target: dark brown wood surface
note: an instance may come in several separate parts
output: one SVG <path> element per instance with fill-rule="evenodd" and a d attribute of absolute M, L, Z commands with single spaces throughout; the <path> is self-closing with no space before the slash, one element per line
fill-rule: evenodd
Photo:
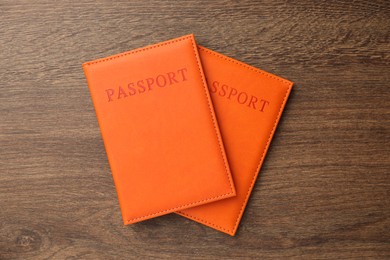
<path fill-rule="evenodd" d="M 37 1 L 1 0 L 0 6 L 0 259 L 105 259 L 154 258 L 184 259 L 253 258 L 390 258 L 390 1 L 165 1 Z M 294 88 L 256 184 L 236 237 L 229 236 L 176 215 L 169 215 L 129 226 L 123 226 L 114 186 L 86 81 L 81 66 L 83 62 L 180 36 L 193 32 L 200 44 L 295 82 Z"/>

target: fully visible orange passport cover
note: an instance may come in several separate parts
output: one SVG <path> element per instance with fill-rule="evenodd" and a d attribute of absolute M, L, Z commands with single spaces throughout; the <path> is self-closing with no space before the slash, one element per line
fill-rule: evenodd
<path fill-rule="evenodd" d="M 87 79 L 118 196 L 124 224 L 130 224 L 179 210 L 234 196 L 235 192 L 229 168 L 199 58 L 193 35 L 188 35 L 183 37 L 82 64 Z"/>
<path fill-rule="evenodd" d="M 267 151 L 293 84 L 291 82 L 200 46 L 199 52 L 220 129 L 236 190 L 238 196 L 177 212 L 177 213 L 191 219 L 234 236 Z"/>

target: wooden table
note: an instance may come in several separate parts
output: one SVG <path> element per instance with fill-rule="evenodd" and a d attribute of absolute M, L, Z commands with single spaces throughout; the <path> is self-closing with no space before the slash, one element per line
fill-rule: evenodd
<path fill-rule="evenodd" d="M 390 32 L 390 3 L 386 1 L 211 1 L 80 1 L 51 1 L 1 0 L 0 5 L 0 213 L 0 259 L 50 259 L 207 258 L 327 258 L 331 259 L 363 257 L 390 258 Z M 82 62 L 110 55 L 194 32 L 199 44 L 296 82 L 236 236 L 231 237 L 176 215 L 168 215 L 130 226 L 123 226 L 115 189 L 90 96 L 81 66 Z"/>

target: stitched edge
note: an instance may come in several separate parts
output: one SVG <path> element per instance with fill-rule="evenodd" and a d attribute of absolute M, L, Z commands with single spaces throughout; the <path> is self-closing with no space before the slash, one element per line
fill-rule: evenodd
<path fill-rule="evenodd" d="M 184 216 L 188 218 L 199 222 L 212 227 L 216 229 L 226 233 L 232 236 L 234 236 L 234 230 L 230 230 L 219 226 L 213 223 L 207 221 L 198 217 L 193 216 L 181 211 L 178 211 L 177 214 Z"/>
<path fill-rule="evenodd" d="M 263 75 L 282 82 L 288 86 L 292 83 L 291 82 L 274 75 L 267 72 L 261 70 L 252 66 L 242 62 L 213 51 L 202 46 L 199 46 L 198 44 L 198 49 L 206 52 L 213 55 L 225 60 L 232 62 L 236 64 L 244 67 L 248 69 L 256 72 Z"/>
<path fill-rule="evenodd" d="M 184 40 L 188 39 L 192 39 L 192 35 L 187 35 L 189 36 L 185 36 L 175 39 L 166 41 L 161 43 L 155 44 L 148 46 L 129 51 L 114 55 L 104 58 L 99 59 L 92 61 L 87 62 L 83 64 L 83 66 L 87 66 L 99 63 L 104 62 L 115 59 L 133 54 L 144 51 L 170 44 L 178 42 Z"/>
<path fill-rule="evenodd" d="M 221 195 L 191 203 L 176 207 L 164 210 L 150 214 L 139 217 L 125 220 L 125 223 L 128 224 L 136 222 L 137 220 L 141 220 L 146 219 L 150 217 L 160 215 L 163 213 L 173 212 L 184 208 L 204 202 L 216 200 L 219 198 L 224 198 L 235 193 L 232 184 L 232 179 L 229 175 L 229 171 L 227 166 L 227 162 L 222 149 L 222 142 L 220 137 L 217 132 L 217 128 L 216 126 L 215 119 L 212 113 L 212 108 L 210 103 L 210 99 L 207 95 L 206 83 L 200 66 L 199 59 L 194 41 L 193 35 L 188 35 L 176 39 L 153 45 L 118 54 L 109 57 L 96 60 L 84 63 L 83 66 L 84 67 L 99 63 L 108 61 L 126 56 L 155 48 L 171 44 L 184 40 L 189 39 L 193 48 L 200 75 L 202 80 L 202 84 L 204 89 L 210 112 L 210 116 L 211 116 L 218 142 L 221 154 L 223 159 L 227 177 L 228 177 L 231 192 Z"/>
<path fill-rule="evenodd" d="M 237 229 L 244 210 L 250 196 L 252 190 L 259 174 L 260 169 L 265 157 L 266 151 L 268 150 L 270 143 L 275 131 L 283 109 L 287 100 L 288 95 L 291 90 L 293 83 L 273 75 L 256 68 L 244 63 L 223 55 L 210 50 L 202 46 L 198 45 L 198 49 L 204 51 L 217 57 L 256 72 L 263 75 L 280 81 L 285 84 L 287 88 L 285 96 L 280 106 L 278 114 L 275 120 L 274 125 L 271 131 L 261 157 L 255 173 L 252 179 L 251 184 L 247 192 L 244 202 L 241 207 L 240 211 L 235 222 L 233 229 L 231 230 L 224 228 L 218 225 L 205 220 L 180 211 L 178 213 L 185 216 L 198 221 L 202 223 L 218 229 L 218 230 L 225 231 L 230 235 L 234 235 Z"/>
<path fill-rule="evenodd" d="M 173 212 L 177 210 L 183 209 L 183 207 L 189 207 L 195 205 L 199 205 L 199 203 L 201 203 L 211 201 L 211 202 L 216 200 L 230 197 L 233 193 L 231 192 L 229 193 L 228 193 L 210 198 L 209 198 L 195 202 L 179 206 L 165 210 L 160 211 L 155 213 L 150 214 L 135 218 L 126 220 L 126 224 L 134 223 L 145 219 L 148 219 L 149 217 L 162 215 L 162 213 L 166 213 Z"/>
<path fill-rule="evenodd" d="M 226 172 L 227 177 L 228 177 L 231 193 L 235 192 L 235 188 L 233 187 L 232 178 L 225 154 L 222 140 L 220 134 L 218 134 L 219 130 L 219 128 L 217 125 L 215 115 L 213 112 L 213 108 L 211 102 L 211 98 L 208 94 L 207 83 L 206 83 L 204 75 L 202 73 L 202 69 L 200 63 L 200 58 L 197 52 L 197 48 L 195 44 L 193 38 L 191 41 L 196 59 L 199 71 L 199 75 L 200 74 L 202 79 L 202 83 L 210 112 L 210 113 L 215 131 L 216 137 L 217 137 L 220 150 L 223 160 Z"/>
<path fill-rule="evenodd" d="M 268 138 L 268 140 L 258 165 L 255 173 L 252 179 L 252 181 L 249 189 L 248 189 L 245 201 L 242 206 L 239 214 L 236 220 L 235 227 L 234 225 L 234 230 L 237 230 L 239 223 L 240 220 L 242 216 L 247 203 L 256 180 L 265 157 L 266 152 L 268 149 L 272 138 L 276 129 L 278 122 L 280 118 L 288 96 L 290 91 L 291 91 L 292 83 L 290 83 L 287 87 L 286 93 L 282 103 L 279 109 L 279 112 L 277 117 L 276 118 L 274 125 Z"/>

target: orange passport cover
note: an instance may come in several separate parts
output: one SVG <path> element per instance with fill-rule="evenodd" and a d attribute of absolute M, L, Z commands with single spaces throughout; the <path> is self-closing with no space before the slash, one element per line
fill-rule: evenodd
<path fill-rule="evenodd" d="M 237 196 L 235 197 L 180 211 L 176 213 L 231 235 L 235 234 L 249 197 L 254 185 L 273 135 L 292 87 L 293 83 L 281 78 L 200 46 L 199 52 L 220 129 L 236 190 Z"/>
<path fill-rule="evenodd" d="M 179 38 L 82 64 L 84 69 L 100 128 L 118 196 L 124 224 L 130 224 L 179 210 L 234 196 L 235 191 L 220 134 L 200 62 L 193 35 L 188 35 Z"/>

